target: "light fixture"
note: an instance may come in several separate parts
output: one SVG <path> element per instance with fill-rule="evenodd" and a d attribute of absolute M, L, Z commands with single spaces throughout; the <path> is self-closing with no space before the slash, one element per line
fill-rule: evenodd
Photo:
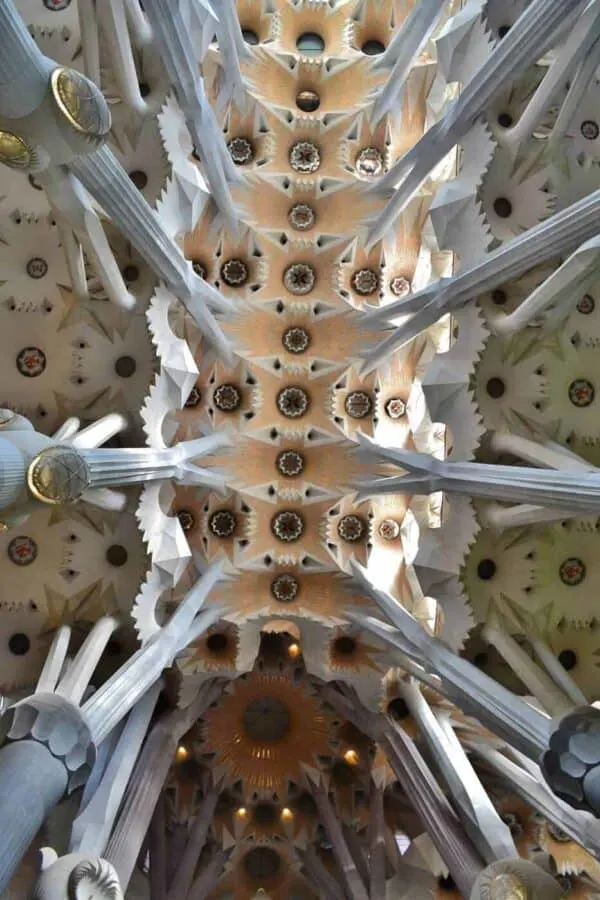
<path fill-rule="evenodd" d="M 189 756 L 189 752 L 187 748 L 183 745 L 178 745 L 176 752 L 176 758 L 178 762 L 182 762 L 186 760 Z"/>
<path fill-rule="evenodd" d="M 351 748 L 344 753 L 343 757 L 346 763 L 350 765 L 357 765 L 359 761 L 359 756 L 356 750 Z"/>
<path fill-rule="evenodd" d="M 292 820 L 293 818 L 293 813 L 291 809 L 287 807 L 284 807 L 281 812 L 281 819 L 284 821 L 288 822 Z"/>
<path fill-rule="evenodd" d="M 241 807 L 236 810 L 236 815 L 240 818 L 245 818 L 247 814 L 247 810 L 245 807 Z"/>
<path fill-rule="evenodd" d="M 299 657 L 301 651 L 300 646 L 296 643 L 291 643 L 288 648 L 288 655 L 293 658 Z"/>

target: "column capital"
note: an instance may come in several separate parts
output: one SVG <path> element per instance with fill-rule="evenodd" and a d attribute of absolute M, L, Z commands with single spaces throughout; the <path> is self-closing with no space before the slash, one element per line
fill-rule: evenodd
<path fill-rule="evenodd" d="M 564 716 L 553 720 L 553 726 L 547 747 L 540 760 L 541 770 L 548 784 L 557 796 L 572 807 L 590 812 L 595 816 L 600 816 L 600 710 L 594 706 L 588 705 L 575 708 Z"/>
<path fill-rule="evenodd" d="M 556 879 L 534 863 L 520 858 L 495 861 L 482 871 L 477 879 L 468 900 L 559 900 L 563 895 L 563 889 Z"/>
<path fill-rule="evenodd" d="M 41 849 L 41 870 L 35 888 L 35 896 L 43 900 L 61 900 L 65 897 L 89 897 L 93 900 L 123 900 L 124 896 L 117 874 L 113 866 L 104 859 L 79 853 L 74 853 L 59 857 L 52 848 L 47 847 Z"/>
<path fill-rule="evenodd" d="M 45 746 L 51 755 L 63 763 L 68 774 L 68 793 L 85 783 L 92 769 L 96 754 L 96 748 L 92 740 L 90 730 L 79 708 L 63 697 L 55 694 L 42 693 L 30 696 L 9 707 L 0 717 L 0 742 L 11 743 L 25 740 L 38 742 Z"/>

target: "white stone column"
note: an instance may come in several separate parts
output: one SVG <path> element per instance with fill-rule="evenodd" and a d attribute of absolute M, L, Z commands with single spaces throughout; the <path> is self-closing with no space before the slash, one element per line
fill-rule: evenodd
<path fill-rule="evenodd" d="M 48 814 L 62 798 L 66 791 L 69 773 L 61 759 L 53 755 L 46 745 L 35 740 L 24 740 L 17 743 L 9 743 L 0 749 L 0 832 L 2 836 L 0 843 L 0 894 L 4 892 L 20 862 Z"/>
<path fill-rule="evenodd" d="M 496 811 L 453 731 L 447 717 L 436 715 L 414 681 L 400 684 L 402 694 L 449 789 L 462 822 L 474 845 L 487 863 L 519 855 L 509 830 Z"/>
<path fill-rule="evenodd" d="M 427 632 L 419 622 L 390 595 L 375 588 L 371 582 L 365 569 L 354 562 L 353 572 L 360 587 L 380 608 L 393 625 L 371 616 L 346 609 L 346 616 L 399 651 L 399 664 L 446 696 L 467 714 L 479 719 L 485 726 L 532 759 L 537 760 L 547 747 L 552 725 L 550 718 L 496 682 L 466 660 L 456 655 L 441 641 Z M 416 664 L 407 667 L 409 659 Z"/>
<path fill-rule="evenodd" d="M 67 792 L 74 789 L 85 781 L 92 768 L 95 752 L 89 729 L 76 706 L 63 698 L 49 693 L 32 695 L 14 704 L 5 711 L 0 720 L 0 743 L 5 742 L 0 751 L 0 825 L 2 837 L 0 844 L 0 895 L 9 882 L 20 861 L 48 814 Z"/>
<path fill-rule="evenodd" d="M 171 448 L 104 448 L 82 449 L 79 452 L 86 465 L 89 475 L 88 489 L 133 484 L 139 484 L 149 481 L 170 478 L 183 483 L 205 485 L 222 492 L 225 488 L 225 478 L 216 470 L 202 469 L 189 461 L 231 445 L 231 436 L 223 430 L 207 436 L 178 444 Z"/>
<path fill-rule="evenodd" d="M 229 310 L 232 306 L 215 288 L 195 274 L 179 248 L 166 233 L 158 216 L 135 187 L 109 148 L 103 147 L 86 157 L 78 157 L 72 161 L 70 168 L 110 217 L 115 225 L 165 284 L 185 306 L 207 338 L 227 357 L 231 352 L 231 347 L 208 309 Z"/>
<path fill-rule="evenodd" d="M 241 60 L 247 59 L 250 54 L 249 48 L 244 41 L 237 12 L 235 0 L 221 0 L 218 9 L 219 20 L 216 26 L 220 52 L 227 82 L 227 93 L 231 96 L 238 107 L 244 107 L 246 99 L 246 85 L 241 69 Z"/>
<path fill-rule="evenodd" d="M 329 799 L 327 789 L 321 781 L 321 774 L 307 769 L 305 773 L 308 785 L 317 806 L 322 824 L 331 842 L 342 875 L 342 879 L 348 896 L 352 900 L 369 900 L 366 887 L 360 876 L 355 863 L 343 835 L 342 825 Z"/>
<path fill-rule="evenodd" d="M 187 844 L 169 888 L 167 900 L 178 900 L 183 897 L 187 897 L 192 885 L 196 868 L 210 828 L 218 799 L 221 785 L 221 781 L 211 782 L 206 791 L 194 822 L 190 830 Z"/>
<path fill-rule="evenodd" d="M 92 796 L 83 798 L 81 810 L 73 823 L 69 848 L 69 852 L 78 852 L 98 856 L 103 856 L 128 783 L 151 719 L 162 686 L 159 679 L 138 702 L 129 714 L 115 746 L 111 752 L 102 776 Z"/>
<path fill-rule="evenodd" d="M 490 102 L 508 83 L 543 55 L 575 21 L 589 0 L 563 0 L 559 5 L 553 0 L 533 0 L 510 30 L 492 51 L 490 55 L 446 112 L 441 121 L 432 127 L 417 143 L 372 189 L 380 191 L 391 189 L 402 180 L 392 197 L 369 229 L 366 240 L 367 248 L 371 248 L 393 225 L 403 209 L 430 172 L 468 131 Z"/>
<path fill-rule="evenodd" d="M 372 779 L 369 811 L 371 820 L 370 825 L 371 838 L 370 842 L 369 865 L 370 869 L 369 878 L 369 894 L 370 900 L 376 900 L 385 896 L 386 870 L 386 827 L 384 811 L 384 786 L 376 783 Z"/>
<path fill-rule="evenodd" d="M 84 641 L 75 659 L 59 682 L 54 692 L 58 696 L 64 697 L 74 704 L 80 704 L 94 672 L 112 635 L 119 626 L 119 622 L 115 617 L 105 616 L 98 620 Z"/>
<path fill-rule="evenodd" d="M 82 713 L 96 744 L 100 743 L 124 717 L 160 676 L 164 668 L 172 664 L 174 658 L 188 643 L 191 630 L 196 636 L 216 621 L 223 612 L 222 607 L 213 606 L 204 611 L 199 612 L 208 595 L 222 575 L 222 562 L 218 560 L 210 565 L 189 592 L 168 623 L 162 627 L 158 635 L 130 657 L 82 706 Z"/>
<path fill-rule="evenodd" d="M 319 896 L 332 900 L 346 900 L 346 896 L 342 888 L 337 880 L 328 870 L 322 862 L 315 850 L 313 845 L 309 844 L 306 849 L 296 848 L 296 854 L 299 856 L 302 866 L 301 870 L 308 882 L 314 886 L 320 892 Z"/>
<path fill-rule="evenodd" d="M 563 714 L 573 707 L 573 702 L 561 689 L 536 663 L 523 649 L 519 644 L 501 625 L 499 621 L 492 620 L 484 625 L 482 632 L 482 637 L 490 646 L 494 647 L 544 709 L 551 715 Z"/>
<path fill-rule="evenodd" d="M 382 56 L 373 65 L 374 71 L 386 71 L 390 69 L 387 81 L 380 90 L 374 103 L 371 115 L 371 122 L 374 126 L 395 107 L 399 108 L 401 95 L 409 73 L 441 16 L 445 5 L 445 0 L 421 0 L 413 8 L 404 22 L 396 32 Z"/>
<path fill-rule="evenodd" d="M 594 192 L 536 225 L 487 254 L 479 263 L 449 279 L 442 279 L 407 298 L 385 305 L 364 317 L 365 327 L 371 329 L 376 325 L 406 316 L 411 316 L 394 328 L 384 340 L 363 355 L 367 372 L 375 367 L 397 349 L 407 343 L 446 314 L 459 309 L 479 296 L 519 277 L 532 268 L 576 247 L 597 234 L 600 211 L 600 190 Z"/>
<path fill-rule="evenodd" d="M 485 864 L 477 853 L 455 813 L 415 744 L 401 729 L 390 722 L 379 741 L 396 776 L 439 853 L 463 896 L 468 896 L 477 877 Z"/>
<path fill-rule="evenodd" d="M 534 320 L 542 316 L 559 298 L 563 298 L 560 303 L 560 310 L 566 314 L 572 310 L 578 301 L 594 284 L 597 278 L 597 273 L 600 256 L 600 237 L 596 236 L 583 244 L 539 286 L 510 314 L 501 313 L 488 316 L 488 323 L 495 333 L 506 336 L 521 330 Z"/>
<path fill-rule="evenodd" d="M 547 785 L 538 766 L 509 750 L 517 759 L 512 759 L 502 751 L 482 739 L 467 735 L 463 739 L 464 746 L 487 763 L 508 787 L 510 791 L 515 793 L 551 822 L 567 833 L 573 840 L 580 844 L 596 857 L 600 857 L 600 821 L 588 812 L 574 809 L 558 798 Z"/>
<path fill-rule="evenodd" d="M 0 129 L 2 119 L 18 119 L 27 115 L 39 106 L 47 92 L 49 77 L 53 67 L 51 60 L 44 56 L 25 26 L 12 0 L 3 0 L 0 4 Z"/>
<path fill-rule="evenodd" d="M 85 784 L 93 768 L 97 747 L 148 692 L 152 691 L 162 672 L 191 639 L 219 618 L 223 609 L 215 606 L 203 613 L 198 611 L 221 574 L 221 563 L 217 562 L 208 568 L 169 621 L 154 638 L 139 650 L 80 707 L 58 692 L 66 684 L 74 698 L 79 697 L 85 674 L 92 675 L 85 661 L 87 650 L 82 648 L 73 663 L 74 678 L 67 671 L 61 683 L 60 677 L 67 651 L 66 632 L 59 629 L 39 683 L 45 689 L 44 693 L 37 692 L 9 707 L 0 718 L 0 742 L 7 742 L 0 750 L 0 832 L 9 836 L 0 842 L 0 892 L 4 889 L 46 816 L 67 791 Z M 102 622 L 96 632 L 98 640 L 107 638 L 108 630 Z"/>
<path fill-rule="evenodd" d="M 159 47 L 162 59 L 176 92 L 179 103 L 185 115 L 194 145 L 201 158 L 202 165 L 214 200 L 225 221 L 234 234 L 239 234 L 239 216 L 233 202 L 227 178 L 227 171 L 223 165 L 223 151 L 227 153 L 222 132 L 216 121 L 215 115 L 206 95 L 189 33 L 185 25 L 178 2 L 171 0 L 149 0 L 145 5 L 145 11 L 152 27 L 154 37 Z M 227 3 L 222 3 L 219 8 L 220 14 L 227 13 Z M 227 44 L 230 48 L 235 45 L 227 35 Z M 222 28 L 220 34 L 227 30 Z"/>
<path fill-rule="evenodd" d="M 405 470 L 408 474 L 382 477 L 359 483 L 359 496 L 363 498 L 391 494 L 428 494 L 440 491 L 462 494 L 489 500 L 546 507 L 569 516 L 600 515 L 600 470 L 551 470 L 538 468 L 440 460 L 426 454 L 377 445 L 361 434 L 364 458 L 382 462 L 390 462 Z"/>
<path fill-rule="evenodd" d="M 203 712 L 222 692 L 222 683 L 212 682 L 205 685 L 190 706 L 183 710 L 177 709 L 163 717 L 153 728 L 138 759 L 126 792 L 122 809 L 104 855 L 115 867 L 125 888 L 129 882 L 151 821 L 152 816 L 172 764 L 177 747 L 181 739 Z"/>
<path fill-rule="evenodd" d="M 24 489 L 26 481 L 25 459 L 19 450 L 11 441 L 0 437 L 0 511 L 16 501 Z"/>

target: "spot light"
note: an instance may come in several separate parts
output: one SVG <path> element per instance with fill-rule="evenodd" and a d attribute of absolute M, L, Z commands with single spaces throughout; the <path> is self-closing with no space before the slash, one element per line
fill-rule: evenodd
<path fill-rule="evenodd" d="M 246 817 L 247 813 L 247 809 L 245 807 L 241 807 L 237 809 L 236 814 L 241 819 Z"/>
<path fill-rule="evenodd" d="M 343 757 L 346 763 L 350 765 L 357 765 L 359 761 L 359 756 L 356 750 L 351 748 L 345 752 Z"/>
<path fill-rule="evenodd" d="M 284 807 L 281 812 L 281 819 L 284 821 L 291 821 L 293 818 L 293 813 L 291 809 L 287 807 Z"/>
<path fill-rule="evenodd" d="M 177 747 L 176 754 L 176 758 L 178 762 L 182 762 L 188 759 L 189 753 L 188 749 L 185 746 L 181 745 Z"/>
<path fill-rule="evenodd" d="M 300 651 L 300 646 L 296 643 L 291 643 L 288 648 L 288 655 L 292 658 L 296 658 L 300 655 L 301 649 Z"/>

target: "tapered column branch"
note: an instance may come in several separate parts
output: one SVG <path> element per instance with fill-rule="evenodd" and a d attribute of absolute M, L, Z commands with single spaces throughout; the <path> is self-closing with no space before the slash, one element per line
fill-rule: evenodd
<path fill-rule="evenodd" d="M 222 693 L 223 683 L 217 681 L 206 684 L 189 707 L 183 710 L 178 709 L 168 714 L 154 726 L 142 750 L 135 767 L 126 792 L 122 810 L 104 856 L 112 863 L 119 874 L 121 883 L 125 889 L 129 882 L 150 823 L 153 812 L 171 766 L 177 746 L 183 736 L 206 709 Z"/>
<path fill-rule="evenodd" d="M 320 689 L 324 700 L 332 705 L 335 710 L 380 744 L 397 778 L 403 786 L 408 798 L 460 889 L 468 896 L 475 879 L 484 866 L 484 862 L 473 846 L 458 818 L 415 745 L 405 733 L 387 718 L 364 707 L 354 692 L 345 686 L 335 687 L 331 684 L 325 684 Z"/>
<path fill-rule="evenodd" d="M 150 865 L 149 871 L 150 893 L 150 900 L 167 900 L 167 858 L 166 835 L 166 798 L 164 792 L 161 792 L 150 823 L 149 834 L 149 843 Z"/>
<path fill-rule="evenodd" d="M 377 70 L 383 70 L 391 66 L 391 71 L 385 84 L 378 94 L 371 116 L 373 126 L 377 125 L 380 121 L 398 102 L 410 71 L 441 15 L 445 4 L 445 0 L 420 0 L 413 8 L 374 67 Z"/>
<path fill-rule="evenodd" d="M 415 682 L 403 683 L 401 685 L 402 695 L 416 721 L 448 787 L 466 831 L 483 859 L 487 863 L 519 855 L 508 828 L 500 819 L 446 718 L 436 716 Z"/>
<path fill-rule="evenodd" d="M 230 852 L 218 848 L 214 853 L 202 871 L 196 879 L 189 893 L 187 900 L 205 900 L 214 889 L 221 875 L 228 858 Z"/>
<path fill-rule="evenodd" d="M 148 0 L 145 7 L 155 38 L 159 45 L 164 63 L 184 113 L 195 147 L 201 153 L 202 164 L 213 196 L 230 229 L 237 234 L 239 230 L 239 217 L 233 202 L 228 181 L 228 175 L 237 181 L 237 175 L 232 172 L 232 164 L 213 110 L 205 93 L 189 32 L 185 25 L 179 4 L 170 0 Z M 224 36 L 228 47 L 234 46 L 228 28 L 220 31 Z M 219 13 L 227 15 L 228 3 L 221 3 Z"/>
<path fill-rule="evenodd" d="M 82 712 L 92 734 L 95 743 L 99 744 L 135 704 L 160 675 L 164 668 L 170 665 L 175 657 L 188 643 L 190 630 L 201 624 L 205 630 L 222 614 L 222 607 L 215 607 L 199 612 L 210 592 L 222 575 L 222 562 L 214 562 L 206 570 L 188 594 L 168 623 L 160 631 L 157 636 L 140 649 L 83 704 Z"/>
<path fill-rule="evenodd" d="M 207 307 L 223 310 L 231 308 L 229 303 L 206 281 L 193 273 L 191 265 L 165 231 L 158 216 L 135 187 L 108 147 L 103 147 L 91 155 L 74 159 L 70 168 L 111 218 L 114 224 L 173 293 L 184 305 L 199 327 L 211 342 L 223 352 L 229 347 L 222 333 Z"/>
<path fill-rule="evenodd" d="M 131 711 L 116 744 L 110 755 L 103 775 L 96 789 L 73 823 L 69 852 L 88 853 L 92 856 L 103 856 L 126 788 L 147 730 L 162 685 L 158 680 Z"/>
<path fill-rule="evenodd" d="M 187 845 L 172 882 L 169 887 L 167 900 L 179 900 L 187 897 L 193 882 L 195 870 L 202 850 L 205 844 L 218 799 L 220 785 L 212 783 L 207 790 L 190 832 Z"/>
<path fill-rule="evenodd" d="M 327 869 L 317 854 L 313 845 L 309 845 L 306 850 L 301 850 L 297 848 L 296 852 L 301 861 L 303 873 L 309 882 L 310 882 L 317 888 L 324 900 L 346 900 L 344 892 L 335 878 Z"/>
<path fill-rule="evenodd" d="M 390 171 L 377 185 L 375 189 L 384 190 L 403 180 L 391 199 L 370 228 L 366 240 L 368 250 L 391 228 L 402 210 L 430 172 L 468 131 L 473 123 L 505 85 L 528 67 L 532 61 L 540 58 L 577 19 L 589 0 L 567 0 L 558 5 L 554 0 L 533 0 L 504 38 L 495 48 L 442 118 Z"/>
<path fill-rule="evenodd" d="M 375 601 L 392 625 L 370 616 L 347 609 L 346 616 L 399 651 L 399 666 L 403 656 L 415 663 L 410 670 L 416 677 L 427 681 L 430 673 L 440 679 L 436 689 L 454 702 L 466 713 L 477 718 L 486 726 L 534 760 L 538 759 L 547 746 L 551 728 L 550 719 L 486 675 L 466 660 L 458 656 L 437 638 L 429 634 L 420 623 L 390 595 L 375 588 L 364 569 L 355 563 L 352 569 L 362 590 Z"/>
<path fill-rule="evenodd" d="M 364 317 L 365 327 L 371 329 L 376 323 L 389 322 L 404 315 L 410 317 L 395 328 L 385 339 L 364 355 L 366 371 L 376 367 L 387 356 L 411 340 L 446 314 L 458 310 L 480 295 L 519 277 L 534 267 L 568 251 L 597 235 L 600 210 L 600 191 L 595 191 L 574 204 L 546 219 L 487 254 L 482 261 L 452 278 L 439 281 L 405 299 L 388 304 Z"/>
<path fill-rule="evenodd" d="M 369 861 L 370 868 L 369 887 L 369 894 L 370 900 L 377 900 L 385 896 L 386 866 L 386 855 L 384 805 L 384 794 L 383 787 L 372 781 L 371 786 L 370 808 L 371 826 L 371 837 Z"/>
<path fill-rule="evenodd" d="M 311 791 L 316 803 L 322 823 L 328 835 L 341 871 L 343 882 L 351 900 L 368 900 L 368 896 L 364 882 L 361 878 L 353 858 L 344 837 L 342 826 L 329 799 L 326 787 L 319 781 L 315 782 L 309 773 L 307 779 Z"/>
<path fill-rule="evenodd" d="M 389 723 L 383 733 L 380 743 L 396 776 L 400 782 L 408 798 L 429 834 L 434 845 L 447 866 L 459 890 L 464 896 L 468 897 L 479 872 L 484 868 L 484 863 L 475 850 L 458 819 L 415 745 L 401 729 Z"/>
<path fill-rule="evenodd" d="M 466 735 L 461 740 L 464 746 L 482 760 L 519 796 L 550 821 L 567 833 L 574 840 L 583 846 L 596 857 L 600 859 L 600 821 L 588 812 L 573 809 L 554 795 L 546 783 L 538 766 L 528 760 L 521 758 L 521 762 L 527 764 L 526 768 L 483 740 Z"/>
<path fill-rule="evenodd" d="M 361 483 L 359 493 L 362 498 L 391 494 L 428 494 L 439 491 L 463 494 L 484 499 L 513 503 L 540 505 L 572 516 L 600 514 L 600 470 L 596 469 L 589 471 L 551 470 L 528 467 L 499 465 L 471 462 L 451 462 L 416 452 L 377 445 L 361 434 L 362 456 L 375 462 L 394 463 L 409 474 L 383 477 Z"/>

